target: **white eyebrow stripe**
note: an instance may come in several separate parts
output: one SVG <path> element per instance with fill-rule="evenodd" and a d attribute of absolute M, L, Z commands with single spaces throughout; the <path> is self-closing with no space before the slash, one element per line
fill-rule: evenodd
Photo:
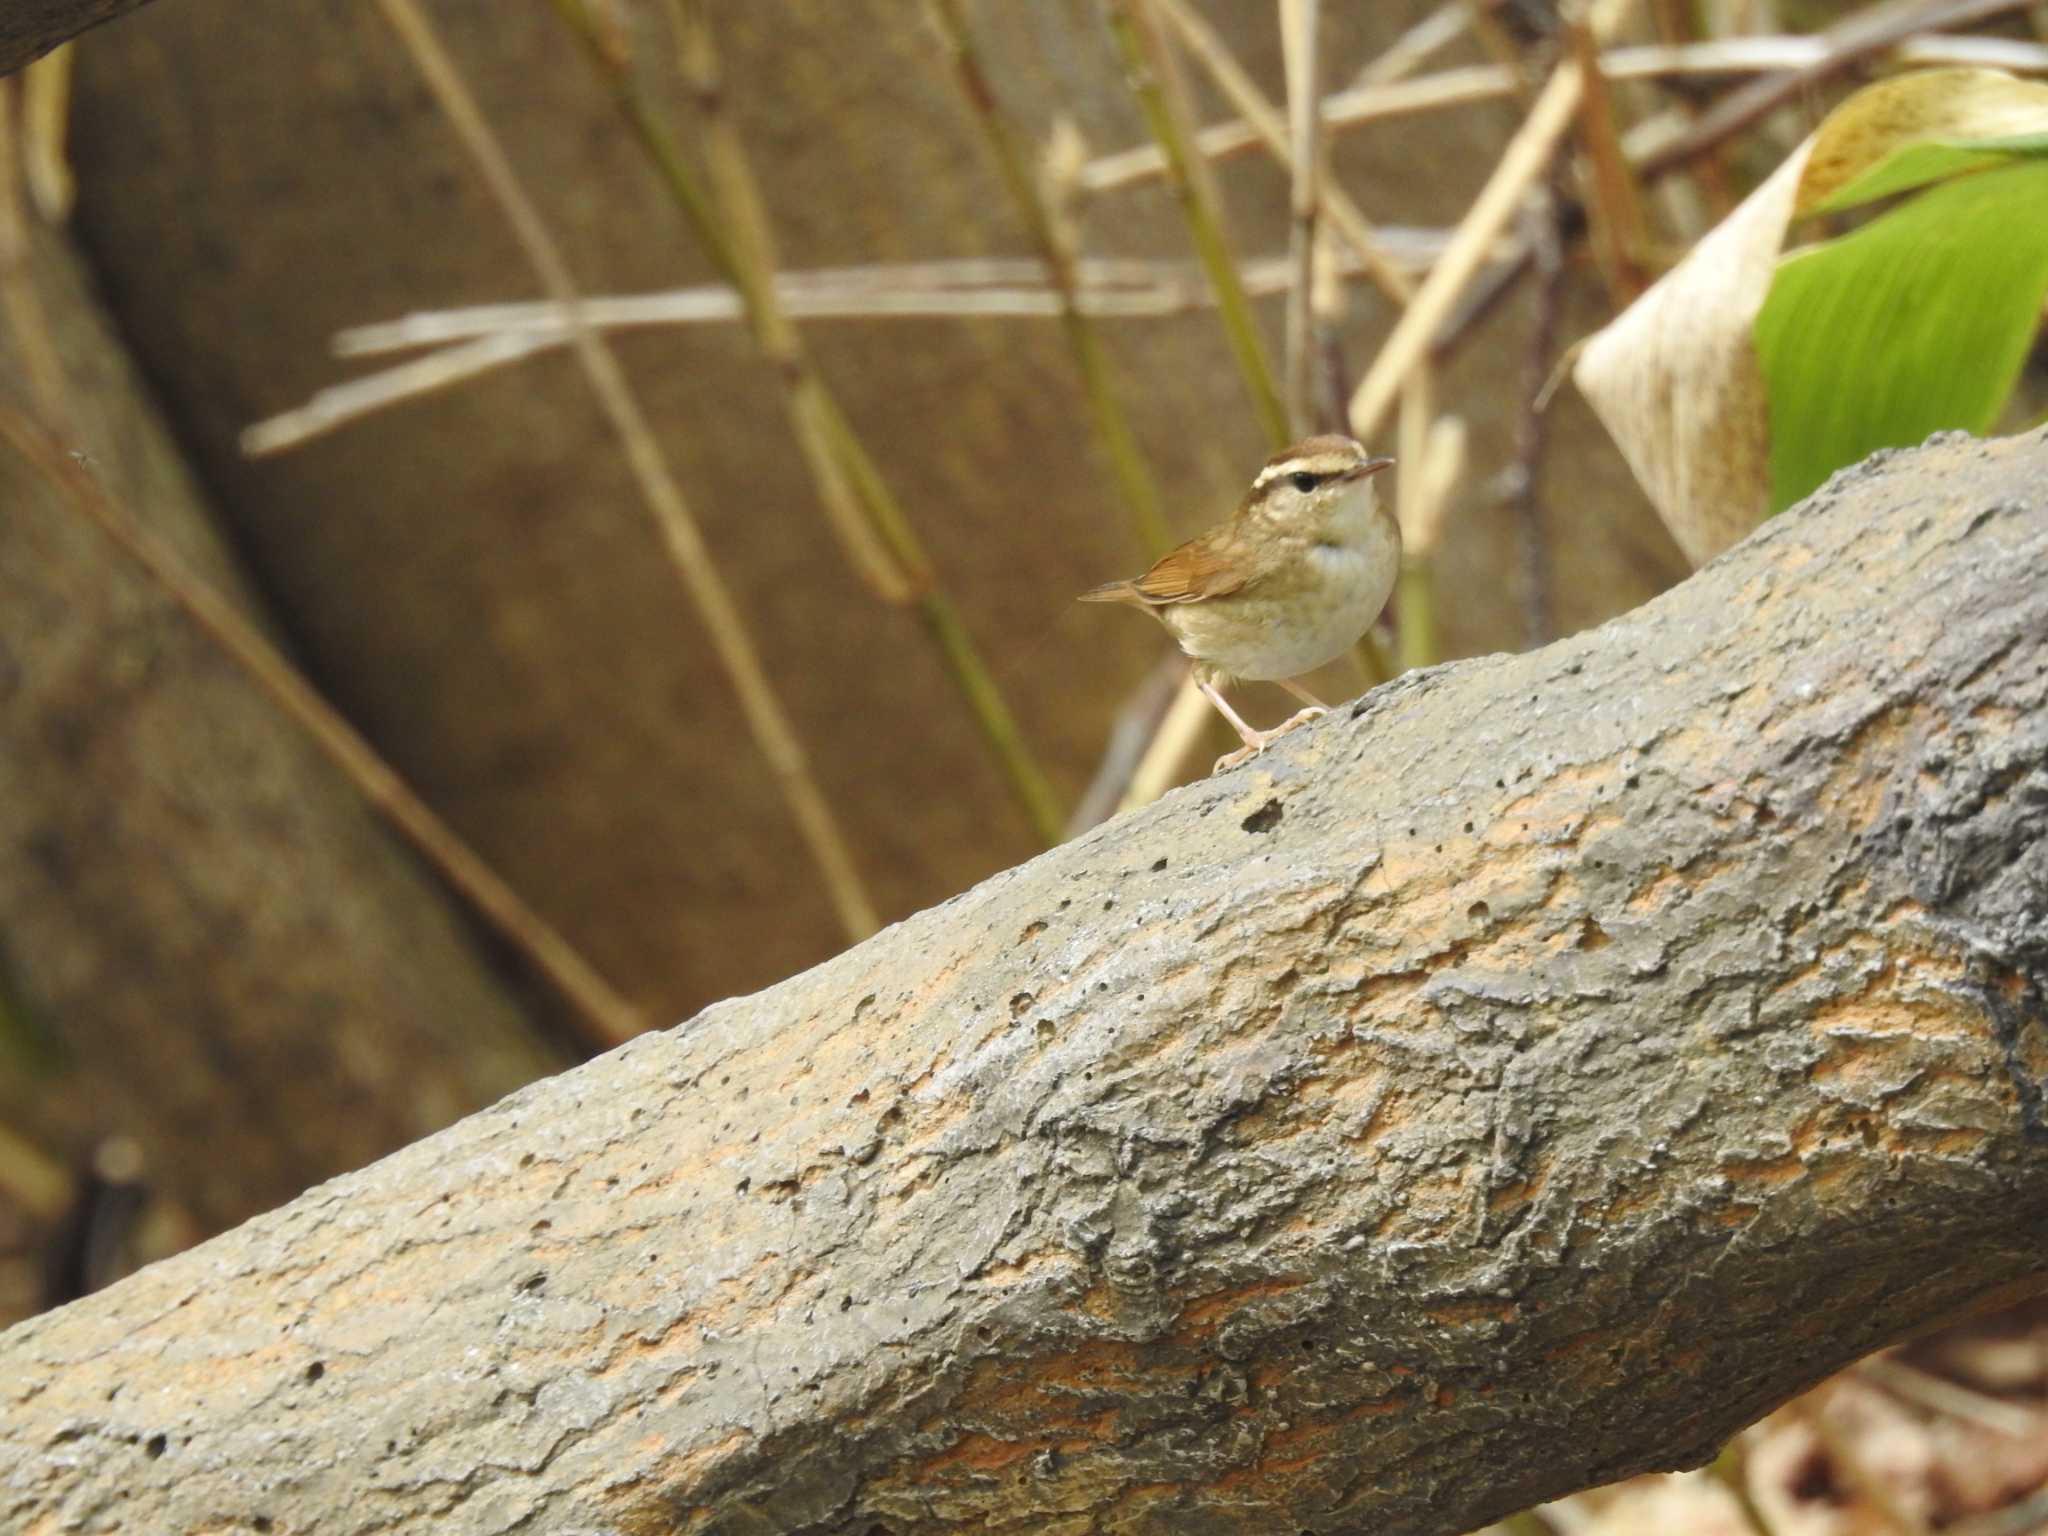
<path fill-rule="evenodd" d="M 1255 477 L 1252 489 L 1259 490 L 1276 480 L 1296 473 L 1305 472 L 1324 477 L 1339 473 L 1350 466 L 1350 461 L 1336 461 L 1330 455 L 1297 457 L 1264 467 Z"/>

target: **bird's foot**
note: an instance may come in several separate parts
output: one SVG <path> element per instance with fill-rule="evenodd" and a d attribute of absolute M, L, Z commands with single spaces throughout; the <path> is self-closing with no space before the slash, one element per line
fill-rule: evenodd
<path fill-rule="evenodd" d="M 1212 768 L 1212 774 L 1228 771 L 1261 755 L 1267 745 L 1284 735 L 1326 714 L 1327 708 L 1314 704 L 1301 710 L 1271 730 L 1249 732 L 1244 735 L 1245 745 L 1239 749 L 1218 758 Z"/>

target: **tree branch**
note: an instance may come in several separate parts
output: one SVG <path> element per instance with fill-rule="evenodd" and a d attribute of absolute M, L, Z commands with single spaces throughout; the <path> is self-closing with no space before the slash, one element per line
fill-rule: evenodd
<path fill-rule="evenodd" d="M 780 986 L 640 1040 L 96 1296 L 0 1335 L 0 1525 L 17 1530 L 359 1532 L 1459 1532 L 1529 1502 L 1643 1469 L 1701 1464 L 1736 1427 L 1860 1354 L 1962 1308 L 2040 1285 L 2048 1190 L 2048 923 L 2048 434 L 1987 444 L 1950 440 L 1856 470 L 1653 604 L 1546 650 L 1412 673 L 1231 772 L 1061 847 Z"/>
<path fill-rule="evenodd" d="M 10 0 L 0 11 L 0 75 L 11 74 L 75 36 L 141 7 L 147 0 Z"/>

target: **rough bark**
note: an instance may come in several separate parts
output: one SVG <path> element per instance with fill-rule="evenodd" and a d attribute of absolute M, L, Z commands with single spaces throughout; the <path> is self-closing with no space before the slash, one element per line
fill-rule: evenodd
<path fill-rule="evenodd" d="M 1623 619 L 1545 650 L 1412 674 L 1225 774 L 997 878 L 800 977 L 628 1046 L 90 1299 L 0 1336 L 0 1523 L 21 1531 L 513 1532 L 1457 1532 L 1526 1502 L 1643 1469 L 1698 1464 L 1738 1425 L 1865 1351 L 1960 1308 L 2040 1284 L 2048 1188 L 2048 923 L 2048 434 L 1990 445 L 1950 440 L 1853 471 L 1679 588 Z"/>
<path fill-rule="evenodd" d="M 12 0 L 0 13 L 0 75 L 10 74 L 77 35 L 138 8 L 147 0 Z"/>
<path fill-rule="evenodd" d="M 47 1049 L 27 1050 L 0 1028 L 0 1123 L 79 1167 L 99 1137 L 131 1136 L 145 1155 L 144 1178 L 211 1233 L 415 1139 L 561 1065 L 511 982 L 487 959 L 456 902 L 427 875 L 299 729 L 32 465 L 0 445 L 0 959 L 13 1023 L 30 1025 Z M 210 586 L 261 612 L 133 368 L 107 329 L 67 241 L 35 225 L 0 312 L 0 404 L 40 416 L 85 454 L 121 508 L 147 523 Z"/>

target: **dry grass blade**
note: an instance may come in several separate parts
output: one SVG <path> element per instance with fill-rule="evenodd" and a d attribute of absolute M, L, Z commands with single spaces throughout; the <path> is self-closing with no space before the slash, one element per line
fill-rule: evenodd
<path fill-rule="evenodd" d="M 782 706 L 736 604 L 714 564 L 698 526 L 614 354 L 598 332 L 581 321 L 579 293 L 562 254 L 515 175 L 495 135 L 415 0 L 376 0 L 513 227 L 520 246 L 549 293 L 570 315 L 572 346 L 624 450 L 633 475 L 738 696 L 754 740 L 765 757 L 815 859 L 844 930 L 857 939 L 880 925 L 838 823 L 812 773 L 806 754 Z"/>
<path fill-rule="evenodd" d="M 1185 103 L 1180 100 L 1170 54 L 1152 13 L 1153 0 L 1107 0 L 1108 23 L 1144 118 L 1164 158 L 1165 169 L 1214 292 L 1226 335 L 1266 435 L 1277 448 L 1291 435 L 1286 410 L 1275 384 L 1223 225 L 1219 203 L 1208 183 L 1208 164 L 1196 151 Z"/>
<path fill-rule="evenodd" d="M 554 330 L 510 329 L 491 332 L 364 377 L 321 389 L 304 405 L 251 425 L 240 434 L 240 448 L 252 459 L 288 450 L 373 413 L 424 397 L 538 353 L 568 343 L 573 333 L 566 322 Z"/>
<path fill-rule="evenodd" d="M 430 810 L 401 778 L 228 601 L 187 572 L 166 543 L 118 509 L 90 472 L 55 440 L 16 410 L 0 407 L 0 434 L 116 546 L 142 566 L 179 607 L 294 720 L 364 796 L 568 1005 L 593 1049 L 607 1049 L 645 1030 L 648 1022 L 584 958 Z"/>
<path fill-rule="evenodd" d="M 952 58 L 964 95 L 986 138 L 1004 184 L 1033 244 L 1037 246 L 1055 294 L 1064 331 L 1082 380 L 1098 439 L 1133 521 L 1141 546 L 1152 556 L 1163 552 L 1173 541 L 1156 489 L 1112 378 L 1107 354 L 1082 304 L 1075 251 L 1063 235 L 1041 185 L 1027 167 L 1014 132 L 1002 109 L 959 0 L 931 0 L 932 12 Z"/>
<path fill-rule="evenodd" d="M 433 345 L 438 351 L 320 391 L 305 404 L 252 425 L 242 435 L 243 450 L 255 456 L 284 451 L 373 414 L 571 342 L 572 307 L 548 300 L 431 311 L 346 329 L 334 341 L 340 356 L 371 356 Z M 1042 274 L 1036 262 L 1020 273 L 1001 262 L 905 264 L 926 287 L 891 287 L 891 268 L 852 268 L 784 275 L 777 285 L 792 318 L 867 321 L 892 318 L 1059 318 L 1062 298 L 1050 288 L 1020 285 Z M 1161 318 L 1214 308 L 1214 296 L 1197 269 L 1177 264 L 1083 259 L 1079 306 L 1090 316 Z M 672 325 L 737 323 L 746 319 L 743 301 L 733 288 L 723 285 L 644 295 L 589 297 L 574 305 L 573 318 L 600 330 Z M 1382 227 L 1377 234 L 1403 274 L 1423 271 L 1447 243 L 1444 231 Z M 1255 258 L 1242 265 L 1245 292 L 1252 297 L 1286 293 L 1293 279 L 1287 258 Z M 1346 247 L 1323 258 L 1329 276 L 1349 281 L 1365 276 L 1364 264 Z M 988 286 L 999 275 L 1019 286 Z M 1513 254 L 1504 246 L 1493 259 Z"/>

